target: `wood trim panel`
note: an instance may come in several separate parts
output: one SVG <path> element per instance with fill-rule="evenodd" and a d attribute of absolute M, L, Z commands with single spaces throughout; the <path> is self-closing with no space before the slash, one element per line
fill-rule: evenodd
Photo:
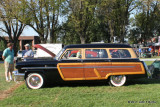
<path fill-rule="evenodd" d="M 145 70 L 143 64 L 140 62 L 113 62 L 111 65 L 111 62 L 105 62 L 107 63 L 102 62 L 104 63 L 83 63 L 59 63 L 57 66 L 59 72 L 63 80 L 93 80 L 108 79 L 109 76 L 114 75 L 132 75 L 141 74 L 145 74 Z M 85 76 L 85 71 L 87 71 L 87 69 L 90 70 L 90 74 L 88 74 L 87 74 L 88 76 Z M 88 75 L 92 75 L 90 76 Z"/>
<path fill-rule="evenodd" d="M 57 64 L 57 67 L 60 75 L 63 80 L 84 80 L 85 79 L 84 76 L 83 64 L 81 63 L 61 63 Z"/>

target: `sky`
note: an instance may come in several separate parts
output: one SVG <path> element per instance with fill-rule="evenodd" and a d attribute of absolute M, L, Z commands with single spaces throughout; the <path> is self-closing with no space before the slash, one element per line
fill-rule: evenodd
<path fill-rule="evenodd" d="M 38 36 L 38 34 L 30 27 L 28 26 L 27 25 L 21 35 L 22 36 Z"/>
<path fill-rule="evenodd" d="M 26 26 L 23 31 L 21 35 L 22 36 L 38 36 L 38 35 L 31 27 L 27 26 Z M 9 36 L 7 34 L 1 31 L 0 34 L 0 36 Z M 2 27 L 2 23 L 0 23 L 1 25 Z"/>

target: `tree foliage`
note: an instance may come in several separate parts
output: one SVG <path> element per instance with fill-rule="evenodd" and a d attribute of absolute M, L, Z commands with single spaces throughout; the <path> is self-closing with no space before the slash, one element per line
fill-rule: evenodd
<path fill-rule="evenodd" d="M 46 43 L 49 38 L 49 43 L 55 43 L 60 41 L 64 44 L 75 44 L 80 43 L 85 44 L 83 43 L 99 42 L 103 41 L 107 43 L 113 43 L 116 36 L 118 42 L 123 43 L 125 42 L 125 38 L 129 38 L 130 43 L 137 43 L 142 42 L 140 43 L 147 44 L 147 39 L 151 39 L 154 36 L 160 34 L 160 4 L 159 0 L 13 0 L 1 0 L 1 9 L 0 7 L 1 22 L 5 25 L 0 27 L 1 31 L 2 31 L 8 34 L 11 41 L 15 41 L 19 36 L 22 32 L 25 26 L 27 25 L 33 28 L 38 34 L 41 40 L 41 43 Z M 129 17 L 133 15 L 133 18 Z"/>
<path fill-rule="evenodd" d="M 9 38 L 9 42 L 10 42 L 14 43 L 14 47 L 15 53 L 18 51 L 16 46 L 18 45 L 18 39 L 22 33 L 24 29 L 24 28 L 26 25 L 20 22 L 16 17 L 23 16 L 22 14 L 24 14 L 24 12 L 20 10 L 21 9 L 17 6 L 18 0 L 1 0 L 0 3 L 0 17 L 2 24 L 0 27 L 0 30 L 6 34 L 7 34 Z M 4 41 L 2 42 L 6 42 L 4 43 L 7 44 L 7 42 L 4 38 L 0 36 L 0 39 Z"/>
<path fill-rule="evenodd" d="M 59 24 L 59 18 L 62 13 L 64 10 L 64 1 L 66 0 L 18 0 L 22 2 L 19 3 L 19 5 L 24 12 L 25 10 L 26 16 L 24 18 L 18 19 L 22 22 L 31 27 L 37 32 L 40 37 L 41 41 L 41 43 L 46 43 L 49 36 L 50 38 L 50 43 L 56 42 L 56 30 L 58 30 Z M 27 21 L 26 19 L 27 16 Z"/>
<path fill-rule="evenodd" d="M 136 36 L 134 35 L 139 35 L 139 40 L 137 41 L 142 43 L 142 44 L 146 45 L 148 40 L 151 40 L 152 37 L 156 35 L 154 34 L 158 34 L 159 30 L 159 24 L 158 24 L 160 20 L 158 19 L 160 18 L 159 15 L 159 10 L 158 8 L 159 2 L 155 0 L 145 0 L 140 1 L 140 6 L 139 4 L 137 11 L 138 9 L 138 13 L 135 16 L 134 21 L 132 21 L 132 26 L 134 27 L 132 30 L 131 28 L 130 38 L 135 38 L 136 40 Z M 134 32 L 138 32 L 136 34 L 132 33 Z M 136 27 L 137 30 L 135 30 L 135 27 Z M 138 42 L 133 42 L 133 43 L 137 43 Z"/>

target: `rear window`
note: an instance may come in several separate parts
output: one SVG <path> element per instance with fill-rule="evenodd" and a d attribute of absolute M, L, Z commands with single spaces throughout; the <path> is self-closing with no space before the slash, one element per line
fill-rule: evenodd
<path fill-rule="evenodd" d="M 112 58 L 131 58 L 131 56 L 128 50 L 126 49 L 110 49 L 109 51 Z"/>
<path fill-rule="evenodd" d="M 108 58 L 108 55 L 105 49 L 86 49 L 85 52 L 85 57 L 88 58 Z"/>

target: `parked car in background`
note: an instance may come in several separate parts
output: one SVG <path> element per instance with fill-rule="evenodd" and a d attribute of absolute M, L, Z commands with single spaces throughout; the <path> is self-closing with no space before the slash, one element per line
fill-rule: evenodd
<path fill-rule="evenodd" d="M 16 67 L 17 71 L 14 71 L 15 80 L 20 81 L 26 80 L 25 81 L 27 88 L 36 89 L 42 88 L 46 85 L 44 84 L 68 81 L 91 80 L 102 80 L 109 81 L 110 86 L 123 86 L 126 82 L 128 79 L 132 79 L 146 77 L 151 76 L 150 72 L 144 62 L 139 60 L 136 55 L 132 48 L 128 45 L 122 44 L 81 44 L 79 45 L 69 45 L 65 47 L 57 54 L 55 58 L 44 59 L 38 60 L 40 59 L 34 59 L 24 62 L 24 61 L 16 63 Z M 51 52 L 49 51 L 45 50 L 47 51 L 45 52 Z"/>
<path fill-rule="evenodd" d="M 149 47 L 144 47 L 140 48 L 142 49 L 142 57 L 147 58 L 151 58 L 152 54 L 149 50 Z"/>
<path fill-rule="evenodd" d="M 0 60 L 2 60 L 3 51 L 0 51 Z"/>
<path fill-rule="evenodd" d="M 155 60 L 152 64 L 148 66 L 148 70 L 149 68 L 152 73 L 152 77 L 155 78 L 160 78 L 160 60 Z"/>

